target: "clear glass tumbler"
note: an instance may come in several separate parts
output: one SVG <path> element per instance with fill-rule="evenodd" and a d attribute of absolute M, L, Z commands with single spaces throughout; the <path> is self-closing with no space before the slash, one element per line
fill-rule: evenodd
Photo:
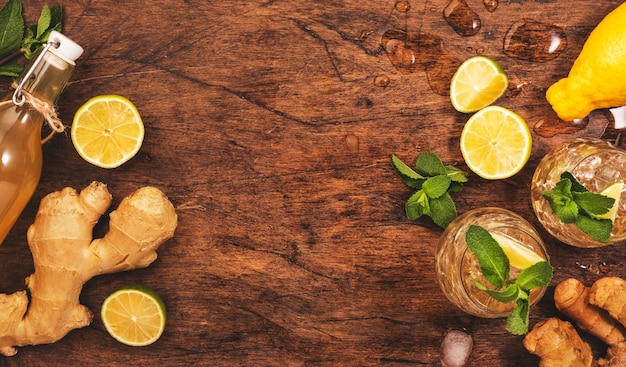
<path fill-rule="evenodd" d="M 436 252 L 436 271 L 439 284 L 446 297 L 454 304 L 466 313 L 479 317 L 490 318 L 506 317 L 515 306 L 514 302 L 506 303 L 499 302 L 475 286 L 475 280 L 487 286 L 489 282 L 483 277 L 478 262 L 467 246 L 465 240 L 465 234 L 470 225 L 478 225 L 493 233 L 505 236 L 531 250 L 547 261 L 549 257 L 543 242 L 534 227 L 526 220 L 517 214 L 505 209 L 492 207 L 486 207 L 471 210 L 457 217 L 445 230 L 440 238 Z M 530 297 L 531 306 L 539 301 L 546 291 L 545 287 L 531 290 Z M 511 267 L 511 277 L 516 277 L 520 270 Z"/>
<path fill-rule="evenodd" d="M 620 201 L 609 242 L 605 243 L 593 239 L 573 224 L 563 224 L 553 212 L 548 201 L 542 195 L 542 191 L 550 191 L 560 180 L 561 174 L 566 171 L 572 173 L 576 179 L 590 191 L 598 193 L 615 182 L 626 181 L 626 152 L 601 139 L 583 138 L 578 138 L 570 142 L 560 145 L 547 154 L 541 161 L 535 171 L 531 185 L 531 198 L 534 211 L 538 219 L 548 232 L 558 240 L 571 246 L 588 248 L 605 246 L 626 240 L 626 192 L 622 192 Z"/>

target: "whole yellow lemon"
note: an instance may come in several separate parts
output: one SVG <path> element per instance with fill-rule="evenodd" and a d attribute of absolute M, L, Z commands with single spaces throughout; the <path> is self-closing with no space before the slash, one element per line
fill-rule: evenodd
<path fill-rule="evenodd" d="M 567 76 L 555 83 L 547 90 L 546 98 L 560 118 L 566 121 L 585 118 L 594 109 L 617 107 L 626 105 L 626 1 L 607 15 L 590 34 Z"/>

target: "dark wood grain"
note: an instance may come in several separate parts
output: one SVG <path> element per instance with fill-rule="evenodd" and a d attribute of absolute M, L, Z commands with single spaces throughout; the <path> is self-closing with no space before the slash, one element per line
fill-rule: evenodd
<path fill-rule="evenodd" d="M 438 365 L 440 339 L 448 328 L 465 328 L 476 340 L 469 366 L 532 366 L 538 361 L 524 350 L 520 339 L 505 332 L 503 319 L 487 320 L 468 316 L 450 304 L 436 285 L 433 252 L 441 230 L 426 219 L 407 221 L 402 206 L 411 193 L 391 169 L 388 159 L 390 152 L 411 163 L 421 151 L 434 150 L 446 162 L 467 170 L 457 145 L 466 116 L 453 110 L 448 96 L 436 93 L 431 86 L 448 79 L 452 68 L 423 65 L 409 72 L 395 68 L 380 41 L 386 31 L 394 30 L 438 37 L 447 59 L 461 60 L 479 53 L 501 62 L 516 88 L 497 102 L 523 115 L 534 133 L 532 158 L 522 172 L 510 179 L 490 182 L 473 175 L 461 194 L 454 195 L 459 212 L 482 206 L 499 206 L 520 213 L 538 227 L 528 195 L 534 167 L 550 148 L 575 136 L 618 137 L 604 111 L 598 111 L 579 129 L 560 123 L 543 97 L 548 86 L 566 74 L 592 28 L 621 1 L 504 1 L 490 14 L 479 0 L 467 0 L 482 20 L 482 29 L 473 37 L 458 36 L 441 16 L 447 0 L 409 1 L 409 11 L 396 10 L 395 1 L 322 0 L 318 1 L 64 1 L 64 32 L 86 49 L 57 108 L 67 124 L 78 107 L 96 94 L 122 94 L 136 104 L 146 124 L 146 138 L 139 155 L 115 171 L 92 167 L 76 154 L 68 136 L 57 136 L 44 146 L 45 166 L 38 190 L 0 250 L 0 292 L 24 289 L 23 280 L 34 268 L 24 237 L 42 196 L 67 186 L 82 188 L 95 179 L 109 184 L 116 208 L 121 198 L 144 184 L 162 188 L 178 209 L 180 223 L 174 238 L 161 247 L 158 260 L 147 269 L 95 278 L 85 286 L 81 301 L 96 313 L 93 325 L 73 332 L 56 344 L 21 348 L 15 358 L 0 357 L 0 366 L 106 365 L 311 366 L 409 366 Z M 140 282 L 161 293 L 170 312 L 165 335 L 153 346 L 137 349 L 121 345 L 108 336 L 97 314 L 105 296 L 122 285 Z M 589 251 L 562 245 L 540 229 L 552 258 L 556 282 L 571 276 L 590 282 L 603 275 L 626 276 L 623 244 Z M 502 52 L 503 38 L 510 25 L 523 17 L 564 28 L 568 45 L 558 58 L 541 63 L 510 58 Z M 531 312 L 531 324 L 557 314 L 551 301 L 552 286 L 545 297 Z M 44 1 L 26 1 L 24 12 L 29 23 L 35 22 Z M 388 86 L 376 86 L 375 77 L 388 77 Z M 604 347 L 588 337 L 599 356 Z M 106 217 L 96 230 L 99 235 L 106 230 Z M 0 79 L 7 89 L 11 79 Z"/>

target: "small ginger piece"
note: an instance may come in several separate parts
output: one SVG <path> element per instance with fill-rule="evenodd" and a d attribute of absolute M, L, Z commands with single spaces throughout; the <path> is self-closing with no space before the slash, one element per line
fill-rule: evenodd
<path fill-rule="evenodd" d="M 605 310 L 622 325 L 626 325 L 626 280 L 618 277 L 604 277 L 599 279 L 591 286 L 589 294 L 589 302 Z"/>
<path fill-rule="evenodd" d="M 531 353 L 541 358 L 539 367 L 593 367 L 597 366 L 596 362 L 593 358 L 593 354 L 589 345 L 581 339 L 576 330 L 571 323 L 553 317 L 544 320 L 536 324 L 534 328 L 525 336 L 523 343 L 526 349 Z"/>
<path fill-rule="evenodd" d="M 622 325 L 609 315 L 607 311 L 589 303 L 589 288 L 577 279 L 570 278 L 561 282 L 555 287 L 554 298 L 556 308 L 575 323 L 580 329 L 584 330 L 597 337 L 607 344 L 612 346 L 617 344 L 626 340 L 626 333 Z"/>
<path fill-rule="evenodd" d="M 156 249 L 164 242 L 172 237 L 177 224 L 177 215 L 171 203 L 161 191 L 153 187 L 143 187 L 123 199 L 118 208 L 110 214 L 109 231 L 103 238 L 92 240 L 92 232 L 95 225 L 111 204 L 112 198 L 105 184 L 94 182 L 79 193 L 71 187 L 52 193 L 42 199 L 35 221 L 28 229 L 27 238 L 33 257 L 35 271 L 26 281 L 30 296 L 24 290 L 8 295 L 0 293 L 0 355 L 13 356 L 19 346 L 55 343 L 72 330 L 90 325 L 93 318 L 92 312 L 78 301 L 83 286 L 88 280 L 97 275 L 147 267 L 157 258 Z"/>
<path fill-rule="evenodd" d="M 616 345 L 609 347 L 607 351 L 607 357 L 598 359 L 598 367 L 622 367 L 626 366 L 626 343 L 623 342 Z"/>

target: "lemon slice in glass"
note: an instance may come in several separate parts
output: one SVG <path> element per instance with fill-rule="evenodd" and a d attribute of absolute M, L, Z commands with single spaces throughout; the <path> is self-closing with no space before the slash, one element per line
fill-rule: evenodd
<path fill-rule="evenodd" d="M 525 121 L 517 114 L 505 108 L 497 106 L 488 106 L 471 116 L 463 128 L 460 139 L 460 148 L 465 162 L 472 171 L 483 178 L 491 180 L 508 178 L 519 172 L 528 161 L 532 148 L 532 135 Z"/>
<path fill-rule="evenodd" d="M 114 168 L 120 166 L 136 155 L 142 144 L 144 136 L 144 126 L 140 115 L 133 103 L 124 97 L 116 95 L 102 95 L 90 99 L 78 109 L 74 117 L 71 129 L 71 136 L 72 142 L 79 155 L 88 162 L 102 168 Z"/>
<path fill-rule="evenodd" d="M 477 111 L 493 103 L 502 96 L 508 87 L 508 79 L 506 73 L 498 63 L 493 60 L 483 56 L 476 56 L 466 60 L 459 67 L 452 78 L 450 88 L 450 96 L 452 104 L 457 111 L 465 113 L 469 113 Z"/>
<path fill-rule="evenodd" d="M 600 215 L 593 215 L 593 217 L 600 219 L 609 219 L 614 221 L 619 207 L 621 195 L 624 190 L 626 185 L 622 182 L 617 182 L 610 185 L 601 191 L 600 194 L 614 199 L 615 201 L 612 207 L 607 213 Z"/>
<path fill-rule="evenodd" d="M 498 233 L 490 233 L 494 239 L 498 242 L 503 251 L 509 260 L 510 266 L 519 270 L 523 270 L 537 263 L 546 260 L 535 252 L 509 237 Z"/>
<path fill-rule="evenodd" d="M 101 310 L 101 319 L 108 333 L 115 339 L 124 344 L 132 346 L 145 346 L 153 343 L 160 338 L 165 328 L 166 320 L 166 310 L 163 302 L 159 295 L 149 288 L 141 285 L 134 285 L 119 289 L 107 297 L 103 303 Z"/>

